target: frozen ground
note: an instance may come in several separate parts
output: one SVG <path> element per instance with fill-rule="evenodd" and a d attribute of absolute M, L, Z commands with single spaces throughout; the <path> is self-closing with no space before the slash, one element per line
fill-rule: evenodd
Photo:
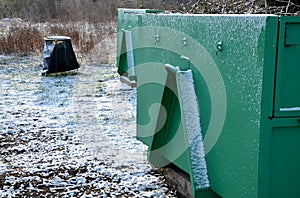
<path fill-rule="evenodd" d="M 176 197 L 176 193 L 167 187 L 162 176 L 153 169 L 146 160 L 146 147 L 135 139 L 135 91 L 118 81 L 113 67 L 109 65 L 93 64 L 84 63 L 78 72 L 73 72 L 62 75 L 41 77 L 39 64 L 41 63 L 41 57 L 12 57 L 0 56 L 0 192 L 0 197 L 153 197 Z"/>

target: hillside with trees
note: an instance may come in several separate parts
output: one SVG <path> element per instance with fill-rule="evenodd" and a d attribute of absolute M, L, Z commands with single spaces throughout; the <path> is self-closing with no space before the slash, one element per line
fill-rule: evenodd
<path fill-rule="evenodd" d="M 109 0 L 105 1 L 99 0 L 0 0 L 0 18 L 21 18 L 28 21 L 33 22 L 58 21 L 62 22 L 79 21 L 84 21 L 86 20 L 91 21 L 95 20 L 100 21 L 110 21 L 115 19 L 115 16 L 117 4 L 117 0 Z"/>
<path fill-rule="evenodd" d="M 43 37 L 49 35 L 63 35 L 72 37 L 74 43 L 77 51 L 85 53 L 89 52 L 93 49 L 104 47 L 99 45 L 103 39 L 109 37 L 112 33 L 116 32 L 116 22 L 117 8 L 121 7 L 134 8 L 164 9 L 172 12 L 206 14 L 212 13 L 215 14 L 267 14 L 290 15 L 299 15 L 300 11 L 299 0 L 202 0 L 0 0 L 0 54 L 23 53 L 21 54 L 39 53 L 42 51 Z"/>
<path fill-rule="evenodd" d="M 298 14 L 300 9 L 299 0 L 216 0 L 138 0 L 0 0 L 0 18 L 20 18 L 30 22 L 61 21 L 59 22 L 82 21 L 99 22 L 116 20 L 116 11 L 117 7 L 166 9 L 176 12 L 203 13 L 258 13 L 291 14 L 289 13 Z"/>

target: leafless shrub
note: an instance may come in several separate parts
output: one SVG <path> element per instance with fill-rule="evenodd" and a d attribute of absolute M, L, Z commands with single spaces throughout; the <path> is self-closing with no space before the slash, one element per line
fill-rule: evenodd
<path fill-rule="evenodd" d="M 0 37 L 0 53 L 3 54 L 9 54 L 16 53 L 20 54 L 27 55 L 34 52 L 40 52 L 42 48 L 43 44 L 43 38 L 41 34 L 36 28 L 28 27 L 11 27 L 8 33 L 4 36 Z"/>
<path fill-rule="evenodd" d="M 89 53 L 94 49 L 97 44 L 110 35 L 115 32 L 115 23 L 104 23 L 95 25 L 93 24 L 82 22 L 76 23 L 70 23 L 62 24 L 46 23 L 29 25 L 25 23 L 19 25 L 19 27 L 11 27 L 6 30 L 7 31 L 0 36 L 0 54 L 23 54 L 25 55 L 33 53 L 41 53 L 43 49 L 43 45 L 44 43 L 43 38 L 46 36 L 67 36 L 71 37 L 74 48 L 77 53 L 85 54 Z"/>
<path fill-rule="evenodd" d="M 17 18 L 21 18 L 22 22 L 16 25 L 12 24 L 12 22 L 2 23 L 4 28 L 3 29 L 0 23 L 0 54 L 20 53 L 25 54 L 38 52 L 42 52 L 43 48 L 43 37 L 53 35 L 67 36 L 71 37 L 76 52 L 83 53 L 89 53 L 101 40 L 115 32 L 115 26 L 111 25 L 116 19 L 117 0 L 104 1 L 100 0 L 77 0 L 77 2 L 65 0 L 25 0 L 21 1 L 17 0 L 0 0 L 0 21 L 2 17 Z M 17 28 L 6 28 L 16 26 Z"/>
<path fill-rule="evenodd" d="M 57 22 L 61 23 L 66 22 L 87 21 L 92 22 L 102 22 L 111 21 L 116 19 L 117 0 L 70 0 L 21 0 L 0 0 L 0 19 L 5 17 L 14 18 L 21 18 L 26 20 L 31 23 L 44 22 L 46 21 L 51 22 Z"/>
<path fill-rule="evenodd" d="M 189 11 L 191 13 L 201 13 L 224 14 L 267 14 L 288 15 L 300 15 L 300 7 L 297 0 L 239 0 L 241 1 L 233 0 L 198 0 L 195 4 L 194 3 Z"/>

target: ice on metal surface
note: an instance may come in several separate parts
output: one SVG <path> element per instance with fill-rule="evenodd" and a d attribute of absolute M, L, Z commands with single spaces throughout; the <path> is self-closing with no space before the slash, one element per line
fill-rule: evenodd
<path fill-rule="evenodd" d="M 280 111 L 285 112 L 298 111 L 300 111 L 300 107 L 291 107 L 289 108 L 280 108 Z"/>
<path fill-rule="evenodd" d="M 200 115 L 198 105 L 197 97 L 194 88 L 194 82 L 191 69 L 187 71 L 178 71 L 176 75 L 177 77 L 177 83 L 180 95 L 180 101 L 183 114 L 184 123 L 186 130 L 188 140 L 189 148 L 189 152 L 191 160 L 192 177 L 194 184 L 194 189 L 202 189 L 207 188 L 210 186 L 209 182 L 206 162 L 203 141 L 202 132 L 201 134 Z"/>
<path fill-rule="evenodd" d="M 63 40 L 72 39 L 70 37 L 66 36 L 48 36 L 43 39 L 48 40 Z"/>
<path fill-rule="evenodd" d="M 133 48 L 132 37 L 132 33 L 131 31 L 127 31 L 123 30 L 125 38 L 126 44 L 126 48 L 128 63 L 128 68 L 129 76 L 133 76 L 135 75 L 134 68 L 134 59 Z"/>

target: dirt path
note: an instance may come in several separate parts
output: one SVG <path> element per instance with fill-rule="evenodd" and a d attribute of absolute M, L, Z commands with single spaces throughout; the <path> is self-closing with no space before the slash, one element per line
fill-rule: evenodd
<path fill-rule="evenodd" d="M 40 77 L 40 57 L 31 58 L 27 57 L 10 57 L 0 56 L 0 167 L 0 197 L 176 197 L 174 192 L 167 187 L 162 176 L 152 169 L 146 159 L 146 147 L 135 139 L 135 91 L 123 84 L 116 78 L 114 69 L 109 65 L 86 64 L 75 74 Z"/>

